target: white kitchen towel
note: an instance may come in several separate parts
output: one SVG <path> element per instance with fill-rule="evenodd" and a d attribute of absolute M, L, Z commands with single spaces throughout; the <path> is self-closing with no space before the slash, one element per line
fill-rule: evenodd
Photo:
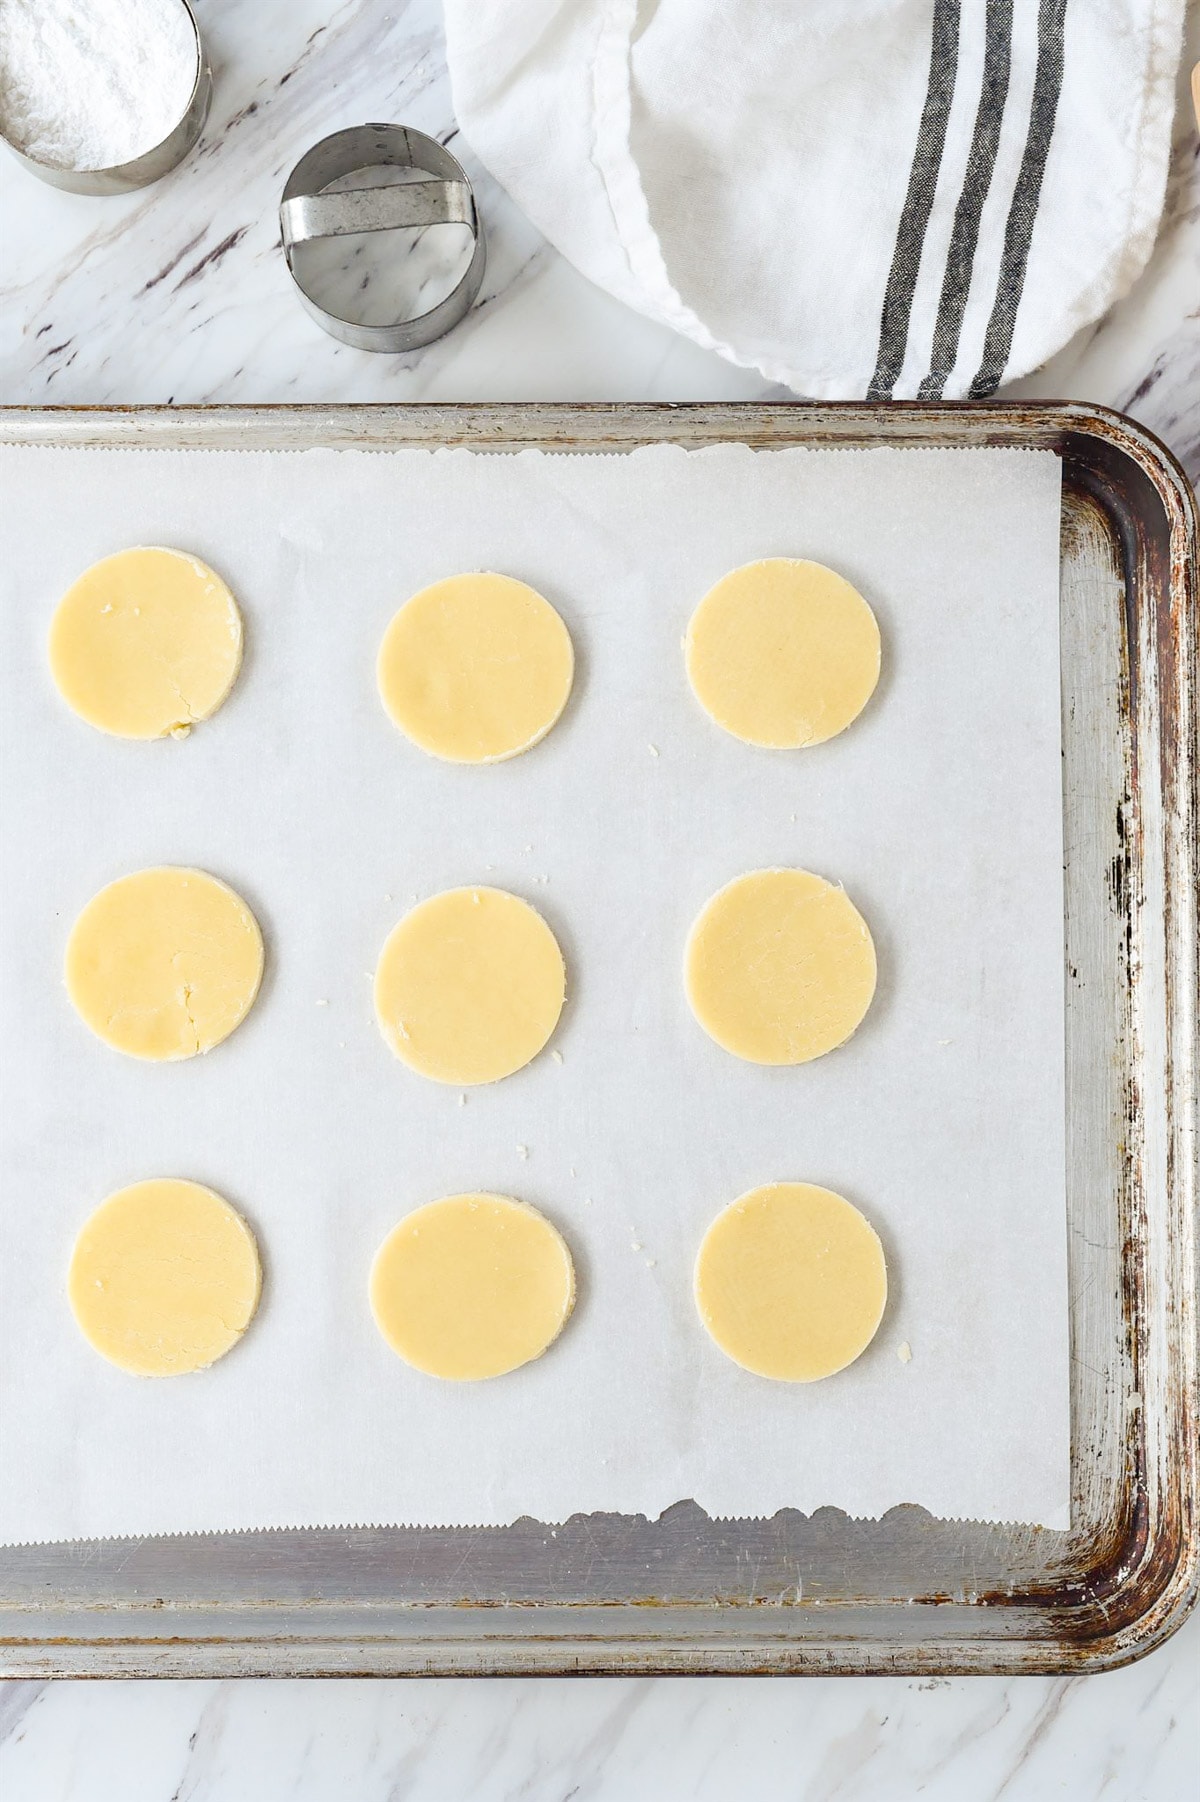
<path fill-rule="evenodd" d="M 445 0 L 449 59 L 459 126 L 472 149 L 551 242 L 599 286 L 713 351 L 804 394 L 820 398 L 982 396 L 1041 363 L 1124 292 L 1148 259 L 1163 204 L 1184 0 L 488 0 Z"/>

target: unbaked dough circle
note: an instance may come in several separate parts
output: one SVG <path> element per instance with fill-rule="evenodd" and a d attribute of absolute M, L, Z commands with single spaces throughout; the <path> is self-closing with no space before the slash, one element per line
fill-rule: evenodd
<path fill-rule="evenodd" d="M 241 666 L 243 640 L 242 621 L 236 602 L 224 581 L 202 562 L 182 552 L 157 547 L 138 547 L 114 554 L 91 566 L 69 589 L 54 612 L 49 646 L 52 674 L 63 699 L 83 719 L 108 734 L 142 740 L 185 734 L 192 724 L 208 719 L 228 696 Z"/>
<path fill-rule="evenodd" d="M 383 946 L 375 977 L 375 1007 L 380 1030 L 395 1054 L 421 1075 L 443 1083 L 468 1086 L 494 1082 L 524 1067 L 541 1051 L 553 1033 L 565 1001 L 565 965 L 555 937 L 543 918 L 527 903 L 506 891 L 484 887 L 445 890 L 415 907 L 396 925 Z"/>
<path fill-rule="evenodd" d="M 74 1246 L 68 1277 L 68 1298 L 80 1329 L 94 1349 L 119 1368 L 138 1376 L 170 1376 L 204 1369 L 228 1352 L 242 1336 L 258 1308 L 262 1272 L 254 1236 L 244 1219 L 214 1190 L 187 1180 L 161 1178 L 136 1183 L 109 1196 L 87 1219 Z"/>
<path fill-rule="evenodd" d="M 876 953 L 867 924 L 842 889 L 805 870 L 784 868 L 753 871 L 731 881 L 707 902 L 693 925 L 685 955 L 685 987 L 699 1025 L 723 1048 L 746 1061 L 768 1065 L 795 1065 L 820 1057 L 849 1039 L 867 1012 L 876 986 Z"/>
<path fill-rule="evenodd" d="M 575 1282 L 571 1253 L 558 1231 L 536 1210 L 512 1198 L 488 1193 L 468 1193 L 443 1198 L 416 1209 L 396 1226 L 378 1251 L 370 1276 L 370 1303 L 377 1327 L 391 1348 L 414 1367 L 430 1375 L 453 1380 L 475 1380 L 503 1375 L 540 1356 L 556 1339 L 574 1306 Z"/>
<path fill-rule="evenodd" d="M 784 1182 L 753 1189 L 722 1211 L 710 1226 L 701 1245 L 695 1269 L 694 1294 L 701 1320 L 718 1347 L 737 1364 L 760 1376 L 791 1382 L 811 1382 L 833 1374 L 853 1362 L 868 1347 L 882 1319 L 887 1293 L 887 1273 L 880 1239 L 862 1213 L 835 1192 L 811 1184 Z"/>
<path fill-rule="evenodd" d="M 774 557 L 750 563 L 729 573 L 706 594 L 690 620 L 685 642 L 687 673 L 696 697 L 715 722 L 732 735 L 755 746 L 782 749 L 817 745 L 840 733 L 859 715 L 875 688 L 880 673 L 880 634 L 872 609 L 847 580 L 819 563 Z"/>
<path fill-rule="evenodd" d="M 549 602 L 528 585 L 507 576 L 481 572 L 450 577 L 417 592 L 392 618 L 381 644 L 376 668 L 380 696 L 391 719 L 418 747 L 441 759 L 462 763 L 491 763 L 511 758 L 539 743 L 559 719 L 572 689 L 574 662 L 572 642 L 564 622 Z"/>
<path fill-rule="evenodd" d="M 71 1001 L 89 1029 L 114 1049 L 148 1061 L 174 1061 L 206 1052 L 230 1035 L 248 1012 L 258 992 L 264 964 L 263 938 L 251 909 L 231 888 L 211 875 L 192 868 L 167 866 L 148 869 L 115 880 L 94 896 L 77 918 L 66 947 L 65 980 Z"/>

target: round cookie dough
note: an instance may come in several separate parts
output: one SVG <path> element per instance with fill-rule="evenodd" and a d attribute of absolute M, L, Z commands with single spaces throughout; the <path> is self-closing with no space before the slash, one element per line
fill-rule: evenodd
<path fill-rule="evenodd" d="M 746 1061 L 767 1065 L 795 1065 L 820 1057 L 849 1039 L 867 1012 L 876 986 L 876 957 L 868 926 L 842 889 L 807 871 L 786 868 L 754 871 L 733 880 L 710 899 L 693 924 L 685 955 L 685 992 L 698 1022 L 717 1044 Z"/>
<path fill-rule="evenodd" d="M 685 641 L 687 674 L 697 699 L 717 725 L 744 742 L 767 748 L 790 749 L 819 744 L 841 732 L 859 715 L 876 686 L 880 670 L 880 635 L 875 616 L 865 600 L 845 579 L 817 562 L 773 557 L 747 564 L 725 576 L 705 595 L 690 620 Z"/>
<path fill-rule="evenodd" d="M 69 937 L 65 961 L 65 980 L 70 999 L 89 1029 L 114 1049 L 149 1061 L 174 1061 L 208 1051 L 235 1030 L 254 1002 L 263 972 L 264 948 L 258 924 L 248 905 L 226 884 L 198 869 L 159 866 L 119 878 L 100 891 L 81 912 Z"/>
<path fill-rule="evenodd" d="M 510 577 L 482 572 L 449 577 L 418 592 L 393 616 L 381 643 L 377 666 L 379 693 L 391 720 L 418 746 L 435 757 L 458 763 L 492 763 L 513 757 L 539 743 L 560 717 L 573 686 L 574 656 L 569 632 L 555 609 L 531 587 Z"/>
<path fill-rule="evenodd" d="M 788 1382 L 811 1382 L 833 1374 L 849 1365 L 868 1347 L 880 1323 L 887 1297 L 887 1272 L 878 1235 L 858 1209 L 832 1191 L 809 1184 L 784 1182 L 753 1189 L 723 1210 L 711 1224 L 699 1249 L 694 1278 L 695 1301 L 703 1324 L 719 1348 L 738 1365 L 758 1375 Z"/>
<path fill-rule="evenodd" d="M 440 1199 L 417 1209 L 396 1226 L 378 1251 L 370 1276 L 370 1303 L 377 1327 L 391 1348 L 410 1365 L 432 1376 L 461 1381 L 500 1376 L 540 1356 L 556 1339 L 574 1306 L 575 1284 L 571 1253 L 558 1231 L 534 1209 L 512 1198 L 486 1193 L 467 1193 Z"/>
<path fill-rule="evenodd" d="M 213 1190 L 191 1181 L 163 1178 L 140 1182 L 110 1195 L 85 1222 L 74 1247 L 68 1277 L 68 1297 L 79 1328 L 94 1350 L 122 1369 L 138 1376 L 171 1376 L 204 1369 L 228 1352 L 244 1333 L 256 1311 L 261 1289 L 261 1269 L 254 1236 L 244 1219 Z"/>
<path fill-rule="evenodd" d="M 565 966 L 557 941 L 542 917 L 524 901 L 506 891 L 485 887 L 443 891 L 412 909 L 391 932 L 379 957 L 374 990 L 376 1015 L 383 1036 L 396 1055 L 418 1073 L 433 1080 L 462 1087 L 494 1082 L 515 1072 L 535 1058 L 553 1034 L 565 1000 Z"/>
<path fill-rule="evenodd" d="M 211 717 L 229 694 L 241 665 L 243 640 L 241 615 L 229 588 L 209 567 L 190 555 L 170 549 L 138 547 L 114 554 L 91 566 L 66 593 L 53 616 L 49 644 L 51 671 L 64 701 L 88 723 L 113 736 L 145 740 L 185 735 L 193 724 Z"/>

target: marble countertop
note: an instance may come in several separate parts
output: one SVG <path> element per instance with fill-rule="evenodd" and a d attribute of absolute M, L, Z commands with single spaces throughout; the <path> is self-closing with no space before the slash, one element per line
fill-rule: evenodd
<path fill-rule="evenodd" d="M 10 1802 L 294 1802 L 526 1798 L 526 1802 L 679 1802 L 789 1796 L 809 1802 L 1071 1798 L 1071 1802 L 1184 1802 L 1200 1784 L 1200 1616 L 1163 1648 L 1130 1669 L 1093 1678 L 505 1681 L 0 1684 L 0 1793 Z M 217 76 L 213 113 L 199 150 L 172 176 L 144 194 L 99 202 L 50 191 L 8 160 L 0 164 L 0 400 L 6 403 L 532 399 L 767 399 L 783 392 L 632 314 L 585 282 L 541 239 L 456 140 L 489 224 L 489 267 L 477 309 L 451 337 L 409 357 L 368 356 L 327 339 L 298 307 L 277 246 L 276 202 L 284 177 L 300 153 L 325 133 L 370 119 L 400 119 L 445 139 L 454 131 L 437 0 L 194 0 Z M 1163 231 L 1150 266 L 1126 300 L 1011 393 L 1091 399 L 1127 410 L 1158 432 L 1200 481 L 1200 147 L 1182 100 Z M 1189 6 L 1189 65 L 1200 56 L 1200 5 Z"/>
<path fill-rule="evenodd" d="M 1098 1676 L 1049 1679 L 488 1679 L 11 1685 L 0 1694 L 0 1790 L 9 1802 L 403 1802 L 908 1802 L 1195 1802 L 1200 1739 L 1196 1716 L 1200 1621 L 1197 1615 L 1168 1646 L 1132 1668 Z"/>

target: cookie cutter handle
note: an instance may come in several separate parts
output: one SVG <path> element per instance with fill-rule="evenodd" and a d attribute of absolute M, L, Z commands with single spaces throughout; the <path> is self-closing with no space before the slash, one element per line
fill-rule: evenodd
<path fill-rule="evenodd" d="M 438 224 L 461 224 L 476 229 L 476 213 L 471 189 L 465 184 L 441 179 L 297 195 L 281 203 L 281 223 L 286 239 L 293 245 L 313 239 L 394 230 L 422 230 Z"/>

